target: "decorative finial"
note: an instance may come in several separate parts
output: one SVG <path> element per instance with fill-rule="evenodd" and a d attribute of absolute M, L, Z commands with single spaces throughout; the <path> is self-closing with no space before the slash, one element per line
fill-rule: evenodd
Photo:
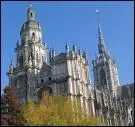
<path fill-rule="evenodd" d="M 65 51 L 68 52 L 69 52 L 69 47 L 67 42 L 66 40 Z"/>
<path fill-rule="evenodd" d="M 74 41 L 71 42 L 73 42 L 73 46 L 72 47 L 74 52 L 76 52 L 76 47 L 74 43 Z"/>
<path fill-rule="evenodd" d="M 81 55 L 81 49 L 79 47 L 78 53 L 79 51 L 79 55 Z"/>
<path fill-rule="evenodd" d="M 83 56 L 86 60 L 87 58 L 87 56 L 85 48 L 83 52 Z"/>
<path fill-rule="evenodd" d="M 46 49 L 47 47 L 47 42 L 45 41 L 44 40 L 43 44 Z"/>

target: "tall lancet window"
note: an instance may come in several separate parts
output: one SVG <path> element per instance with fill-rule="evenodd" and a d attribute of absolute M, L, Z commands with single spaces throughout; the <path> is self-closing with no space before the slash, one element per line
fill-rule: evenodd
<path fill-rule="evenodd" d="M 21 54 L 20 58 L 19 62 L 20 60 L 20 66 L 24 65 L 23 64 L 23 56 Z"/>
<path fill-rule="evenodd" d="M 104 69 L 101 69 L 100 74 L 101 87 L 105 89 L 107 89 L 107 85 L 106 76 Z"/>
<path fill-rule="evenodd" d="M 38 51 L 36 54 L 36 59 L 38 62 Z"/>

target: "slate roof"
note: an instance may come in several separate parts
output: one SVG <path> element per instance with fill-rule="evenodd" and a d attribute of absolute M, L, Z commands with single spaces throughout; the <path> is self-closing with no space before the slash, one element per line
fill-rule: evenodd
<path fill-rule="evenodd" d="M 41 69 L 40 74 L 40 75 L 44 75 L 42 74 L 46 73 L 46 75 L 50 75 L 51 73 L 51 66 L 49 65 L 45 62 L 44 62 Z"/>
<path fill-rule="evenodd" d="M 54 60 L 56 61 L 54 62 L 59 62 L 66 59 L 67 54 L 65 53 L 60 53 L 60 54 L 56 56 Z"/>
<path fill-rule="evenodd" d="M 128 84 L 121 86 L 117 89 L 117 94 L 118 92 L 117 98 L 120 98 L 121 96 L 121 99 L 126 99 L 130 97 L 134 97 L 134 83 L 130 83 L 132 84 Z"/>

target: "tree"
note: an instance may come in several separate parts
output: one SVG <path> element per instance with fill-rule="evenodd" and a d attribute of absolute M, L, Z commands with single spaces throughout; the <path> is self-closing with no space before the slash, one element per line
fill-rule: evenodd
<path fill-rule="evenodd" d="M 18 103 L 17 98 L 14 93 L 14 91 L 11 87 L 7 87 L 4 89 L 4 93 L 1 98 L 1 125 L 22 125 L 23 123 L 23 121 L 21 113 L 21 105 Z"/>
<path fill-rule="evenodd" d="M 33 101 L 34 100 L 29 100 L 28 104 L 25 105 L 23 109 L 23 115 L 28 125 L 60 125 L 72 125 L 76 126 L 81 125 L 79 126 L 92 125 L 100 125 L 99 119 L 97 119 L 91 116 L 85 114 L 81 107 L 80 103 L 78 101 L 77 105 L 73 98 L 71 101 L 71 97 L 64 96 L 66 97 L 60 96 L 50 96 L 45 90 L 42 95 L 41 102 L 38 104 Z"/>

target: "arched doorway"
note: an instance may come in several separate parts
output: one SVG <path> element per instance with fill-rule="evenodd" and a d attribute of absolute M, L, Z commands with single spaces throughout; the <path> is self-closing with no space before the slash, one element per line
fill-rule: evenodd
<path fill-rule="evenodd" d="M 43 96 L 53 95 L 52 94 L 52 88 L 50 87 L 45 87 L 41 88 L 38 92 L 38 100 L 41 100 Z"/>

